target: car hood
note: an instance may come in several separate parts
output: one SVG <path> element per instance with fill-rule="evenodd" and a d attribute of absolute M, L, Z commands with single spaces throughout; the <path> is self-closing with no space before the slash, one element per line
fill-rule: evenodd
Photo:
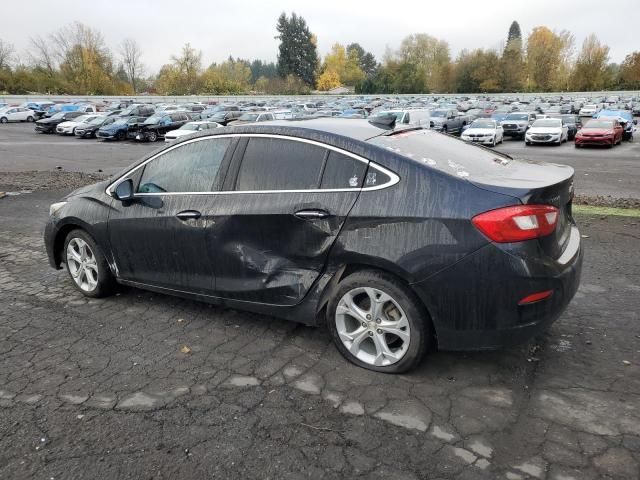
<path fill-rule="evenodd" d="M 478 134 L 491 135 L 495 133 L 495 130 L 483 128 L 469 128 L 465 130 L 463 134 L 465 135 L 472 134 Z"/>
<path fill-rule="evenodd" d="M 612 130 L 611 129 L 599 128 L 591 128 L 583 127 L 580 132 L 582 134 L 586 134 L 584 133 L 591 134 L 604 135 L 608 135 L 612 134 Z"/>
<path fill-rule="evenodd" d="M 165 135 L 165 137 L 169 136 L 170 137 L 178 137 L 192 134 L 199 133 L 198 131 L 188 130 L 183 130 L 178 129 L 170 131 Z"/>
<path fill-rule="evenodd" d="M 60 125 L 57 126 L 64 127 L 70 127 L 76 125 L 76 122 L 72 121 L 64 121 L 58 124 Z"/>
<path fill-rule="evenodd" d="M 66 196 L 65 199 L 70 199 L 74 197 L 85 195 L 89 195 L 94 193 L 98 193 L 104 191 L 108 185 L 112 180 L 112 177 L 107 178 L 107 179 L 91 184 L 81 187 L 73 191 Z"/>
<path fill-rule="evenodd" d="M 58 119 L 47 118 L 39 120 L 35 123 L 40 124 L 47 124 L 58 123 L 61 121 Z"/>
<path fill-rule="evenodd" d="M 533 134 L 557 134 L 561 133 L 562 129 L 563 128 L 557 127 L 531 127 L 528 131 L 528 133 Z"/>
<path fill-rule="evenodd" d="M 512 124 L 523 125 L 528 124 L 528 121 L 526 120 L 509 120 L 505 119 L 500 122 L 502 126 L 503 125 L 508 124 Z"/>

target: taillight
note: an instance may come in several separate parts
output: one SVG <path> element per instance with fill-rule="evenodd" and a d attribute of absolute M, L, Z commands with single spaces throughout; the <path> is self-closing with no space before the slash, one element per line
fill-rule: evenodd
<path fill-rule="evenodd" d="M 546 236 L 553 232 L 557 224 L 559 212 L 557 208 L 549 205 L 523 205 L 502 208 L 479 214 L 472 219 L 473 224 L 485 235 L 494 242 L 505 243 L 524 241 Z"/>

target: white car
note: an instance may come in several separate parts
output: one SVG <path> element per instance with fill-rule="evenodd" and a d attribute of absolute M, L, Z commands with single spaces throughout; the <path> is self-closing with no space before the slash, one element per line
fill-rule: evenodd
<path fill-rule="evenodd" d="M 555 144 L 559 145 L 568 140 L 568 127 L 561 119 L 551 118 L 546 118 L 544 119 L 536 120 L 528 130 L 525 136 L 525 145 L 531 145 L 532 143 L 541 144 Z"/>
<path fill-rule="evenodd" d="M 580 109 L 579 114 L 579 116 L 592 116 L 597 113 L 600 110 L 598 106 L 594 104 L 587 104 L 589 105 L 585 105 Z"/>
<path fill-rule="evenodd" d="M 219 123 L 210 121 L 193 121 L 185 124 L 178 129 L 167 132 L 164 137 L 166 143 L 176 140 L 176 139 L 187 135 L 191 135 L 204 130 L 211 129 L 219 128 L 223 127 Z"/>
<path fill-rule="evenodd" d="M 494 147 L 497 143 L 502 143 L 504 134 L 502 126 L 493 119 L 481 118 L 473 121 L 467 129 L 462 132 L 461 139 L 465 141 L 487 145 Z"/>
<path fill-rule="evenodd" d="M 27 108 L 19 107 L 6 107 L 1 109 L 0 110 L 0 123 L 16 122 L 20 122 L 24 121 L 31 122 L 35 121 L 35 112 Z"/>
<path fill-rule="evenodd" d="M 430 128 L 430 123 L 431 111 L 428 109 L 408 109 L 404 110 L 400 109 L 394 109 L 392 110 L 380 110 L 374 115 L 379 116 L 393 115 L 396 116 L 396 124 L 402 124 L 420 126 L 424 128 Z"/>
<path fill-rule="evenodd" d="M 61 123 L 56 126 L 56 133 L 66 135 L 74 135 L 76 127 L 80 124 L 85 122 L 89 122 L 102 115 L 94 114 L 90 114 L 86 115 L 82 115 L 74 118 L 74 119 L 67 121 Z"/>

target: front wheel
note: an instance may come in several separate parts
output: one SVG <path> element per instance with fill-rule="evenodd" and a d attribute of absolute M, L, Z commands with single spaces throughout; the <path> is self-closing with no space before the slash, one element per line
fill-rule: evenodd
<path fill-rule="evenodd" d="M 121 141 L 125 139 L 126 135 L 124 131 L 118 131 L 117 136 L 116 134 L 116 139 L 119 141 Z"/>
<path fill-rule="evenodd" d="M 76 288 L 85 296 L 97 298 L 109 295 L 114 289 L 115 282 L 105 257 L 100 248 L 91 236 L 83 230 L 78 229 L 70 232 L 65 239 L 64 248 L 67 270 Z"/>
<path fill-rule="evenodd" d="M 6 117 L 2 117 L 1 119 L 0 117 L 0 123 L 5 124 L 9 121 L 8 120 Z"/>
<path fill-rule="evenodd" d="M 420 303 L 413 293 L 399 281 L 392 276 L 381 272 L 367 270 L 354 273 L 341 281 L 336 293 L 329 303 L 327 311 L 327 323 L 333 339 L 340 353 L 349 361 L 361 367 L 371 370 L 388 373 L 400 373 L 411 369 L 418 365 L 428 348 L 432 336 L 430 320 Z"/>
<path fill-rule="evenodd" d="M 153 142 L 157 141 L 158 137 L 157 133 L 152 131 L 147 134 L 147 137 L 148 141 Z"/>
<path fill-rule="evenodd" d="M 33 116 L 29 116 L 28 118 L 27 116 L 27 122 L 31 123 L 34 122 L 34 118 Z"/>

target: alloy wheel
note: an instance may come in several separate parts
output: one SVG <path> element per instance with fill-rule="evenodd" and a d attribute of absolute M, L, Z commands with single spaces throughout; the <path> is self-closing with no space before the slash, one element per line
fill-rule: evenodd
<path fill-rule="evenodd" d="M 335 322 L 338 335 L 343 344 L 352 355 L 361 361 L 370 365 L 379 366 L 386 366 L 391 365 L 401 360 L 408 350 L 411 338 L 411 332 L 408 318 L 398 302 L 388 294 L 381 290 L 369 287 L 358 287 L 345 293 L 336 306 Z"/>
<path fill-rule="evenodd" d="M 73 279 L 80 289 L 86 292 L 90 292 L 96 289 L 98 282 L 98 265 L 94 254 L 87 242 L 77 237 L 70 240 L 68 244 L 66 253 L 68 269 Z"/>

